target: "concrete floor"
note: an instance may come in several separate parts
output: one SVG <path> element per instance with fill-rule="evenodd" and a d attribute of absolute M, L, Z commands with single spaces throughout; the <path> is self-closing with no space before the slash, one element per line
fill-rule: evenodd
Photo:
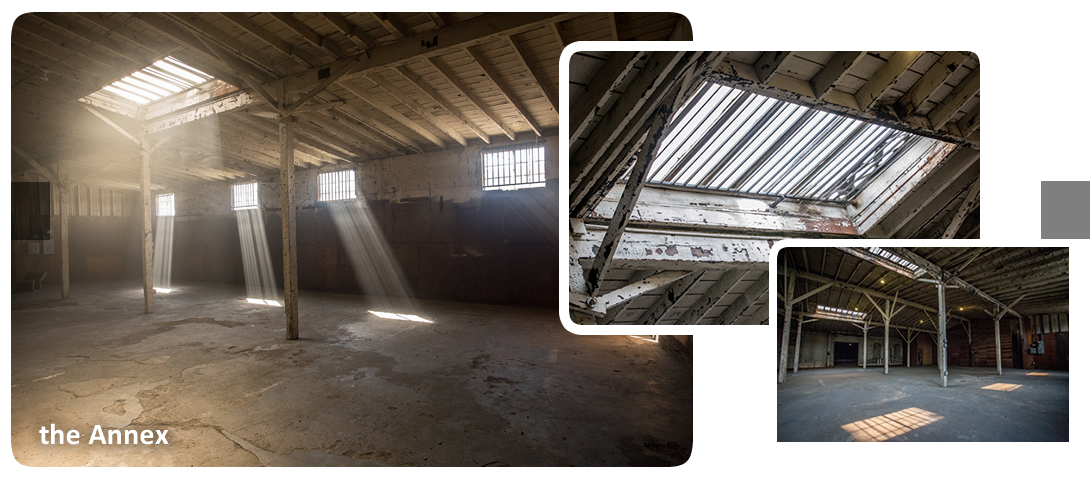
<path fill-rule="evenodd" d="M 1069 441 L 1068 372 L 1004 369 L 1002 377 L 992 368 L 949 367 L 948 388 L 940 388 L 938 372 L 934 366 L 909 367 L 891 367 L 888 377 L 881 367 L 864 370 L 854 367 L 802 370 L 795 374 L 789 372 L 786 383 L 778 385 L 777 406 L 778 441 L 872 441 L 944 441 L 1022 442 L 1027 441 Z M 1047 373 L 1042 376 L 1032 376 L 1028 373 Z M 983 389 L 988 386 L 1001 389 Z"/>
<path fill-rule="evenodd" d="M 74 283 L 70 300 L 60 302 L 58 290 L 12 294 L 12 449 L 17 460 L 24 465 L 76 466 L 157 465 L 177 466 L 332 465 L 476 466 L 531 465 L 676 465 L 688 460 L 693 434 L 691 365 L 659 344 L 625 336 L 576 336 L 564 330 L 554 310 L 462 303 L 421 301 L 416 313 L 434 323 L 383 319 L 370 314 L 366 297 L 302 292 L 300 341 L 285 341 L 283 309 L 246 303 L 242 286 L 215 284 L 180 284 L 173 293 L 157 295 L 155 314 L 145 316 L 138 282 Z M 167 429 L 169 446 L 87 444 L 94 426 L 141 430 Z M 43 445 L 38 430 L 51 424 L 83 435 L 79 445 Z"/>

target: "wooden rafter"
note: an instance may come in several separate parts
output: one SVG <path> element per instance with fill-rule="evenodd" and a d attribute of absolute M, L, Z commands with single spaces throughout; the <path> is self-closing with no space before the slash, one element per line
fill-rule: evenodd
<path fill-rule="evenodd" d="M 511 140 L 515 140 L 515 133 L 511 128 L 504 124 L 498 115 L 485 103 L 481 100 L 457 79 L 454 72 L 434 58 L 429 58 L 428 61 L 441 75 L 448 83 L 452 85 L 475 106 L 499 129 Z"/>
<path fill-rule="evenodd" d="M 481 69 L 490 82 L 496 86 L 504 97 L 524 120 L 533 132 L 538 136 L 542 136 L 542 129 L 527 109 L 501 77 L 489 63 L 478 53 L 471 47 L 466 49 L 467 52 Z"/>

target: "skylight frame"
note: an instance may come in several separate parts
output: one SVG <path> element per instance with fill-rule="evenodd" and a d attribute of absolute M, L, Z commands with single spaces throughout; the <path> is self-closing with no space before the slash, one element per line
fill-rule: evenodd
<path fill-rule="evenodd" d="M 937 140 L 813 108 L 768 97 L 708 81 L 691 96 L 675 116 L 648 174 L 648 184 L 653 185 L 754 196 L 848 204 L 855 200 L 869 184 L 902 156 L 924 141 L 933 143 Z"/>
<path fill-rule="evenodd" d="M 115 101 L 138 107 L 147 105 L 182 92 L 198 87 L 215 79 L 214 77 L 180 61 L 175 58 L 167 56 L 88 95 L 84 98 L 99 96 Z"/>

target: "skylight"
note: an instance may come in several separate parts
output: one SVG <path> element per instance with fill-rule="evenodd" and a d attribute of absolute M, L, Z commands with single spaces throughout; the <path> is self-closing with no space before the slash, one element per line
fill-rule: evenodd
<path fill-rule="evenodd" d="M 931 139 L 708 82 L 690 98 L 672 121 L 671 128 L 654 161 L 648 183 L 798 199 L 844 202 L 854 200 L 866 186 L 901 155 L 921 141 L 937 142 Z"/>
<path fill-rule="evenodd" d="M 884 268 L 913 279 L 917 278 L 925 272 L 917 265 L 884 249 L 877 247 L 868 247 L 866 248 L 837 248 L 840 250 Z"/>
<path fill-rule="evenodd" d="M 107 98 L 132 104 L 143 105 L 159 100 L 171 95 L 188 90 L 215 78 L 174 58 L 168 56 L 142 69 L 103 88 L 89 96 L 101 95 Z"/>
<path fill-rule="evenodd" d="M 817 305 L 816 308 L 815 315 L 822 318 L 841 320 L 858 321 L 862 320 L 866 317 L 866 313 L 857 311 L 853 311 L 831 307 L 821 305 Z"/>

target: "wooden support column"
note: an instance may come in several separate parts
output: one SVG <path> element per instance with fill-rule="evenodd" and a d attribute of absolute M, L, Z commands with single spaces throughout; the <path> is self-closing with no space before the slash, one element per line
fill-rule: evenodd
<path fill-rule="evenodd" d="M 795 349 L 793 369 L 793 373 L 797 373 L 799 365 L 801 348 L 802 342 L 802 327 L 804 322 L 800 315 L 796 339 L 796 345 Z"/>
<path fill-rule="evenodd" d="M 295 187 L 294 175 L 295 171 L 294 150 L 294 116 L 289 115 L 279 121 L 281 192 L 281 214 L 283 237 L 283 258 L 284 306 L 286 317 L 286 337 L 289 341 L 298 339 L 298 286 Z"/>
<path fill-rule="evenodd" d="M 884 374 L 888 375 L 889 371 L 889 330 L 890 320 L 887 316 L 884 320 Z"/>
<path fill-rule="evenodd" d="M 867 364 L 867 347 L 868 333 L 870 326 L 869 322 L 864 325 L 863 329 L 864 333 L 863 340 L 863 345 L 861 348 L 863 359 L 863 370 L 866 370 Z"/>
<path fill-rule="evenodd" d="M 62 300 L 69 298 L 70 292 L 70 269 L 69 246 L 69 212 L 71 191 L 74 185 L 63 185 L 59 183 L 57 185 L 60 195 L 60 217 L 59 244 L 61 263 L 61 296 Z M 59 174 L 66 174 L 63 165 Z"/>
<path fill-rule="evenodd" d="M 996 361 L 997 373 L 1002 376 L 1001 351 L 1000 328 L 1000 320 L 998 314 L 994 322 L 995 330 L 996 352 Z"/>
<path fill-rule="evenodd" d="M 947 388 L 947 377 L 948 373 L 947 366 L 947 347 L 946 324 L 946 314 L 945 293 L 946 285 L 941 275 L 937 283 L 938 293 L 938 308 L 939 318 L 938 322 L 939 336 L 938 340 L 939 356 L 939 365 L 941 384 L 943 388 Z"/>
<path fill-rule="evenodd" d="M 144 311 L 146 315 L 154 312 L 154 297 L 153 280 L 154 274 L 152 216 L 154 207 L 151 197 L 151 179 L 150 154 L 148 149 L 141 149 L 140 153 L 141 181 L 141 223 L 142 245 L 142 273 L 144 300 Z"/>
<path fill-rule="evenodd" d="M 789 343 L 790 328 L 791 322 L 793 293 L 795 278 L 794 272 L 789 272 L 787 289 L 785 295 L 785 316 L 782 336 L 778 378 L 778 383 L 784 383 L 786 378 L 787 351 Z"/>

